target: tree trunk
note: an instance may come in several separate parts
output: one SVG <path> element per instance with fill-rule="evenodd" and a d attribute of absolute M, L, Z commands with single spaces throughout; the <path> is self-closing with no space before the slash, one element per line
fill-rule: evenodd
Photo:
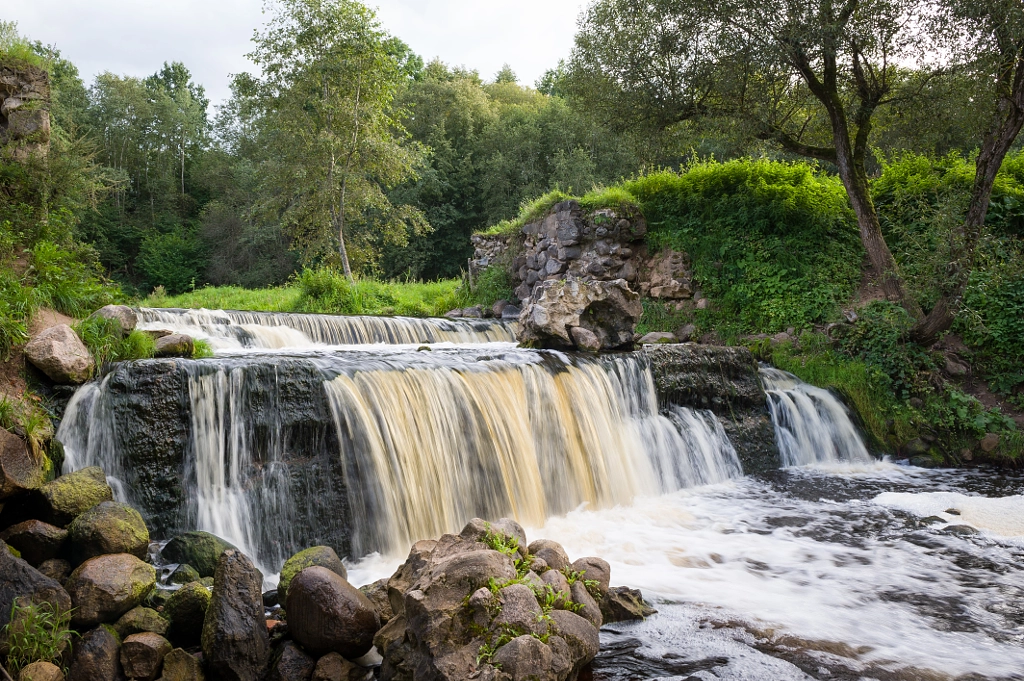
<path fill-rule="evenodd" d="M 346 277 L 350 282 L 354 283 L 354 277 L 352 273 L 348 256 L 344 233 L 345 225 L 345 208 L 347 184 L 347 171 L 345 176 L 342 180 L 340 195 L 340 209 L 337 214 L 336 224 L 338 232 L 339 244 L 339 254 L 341 258 L 343 270 Z"/>

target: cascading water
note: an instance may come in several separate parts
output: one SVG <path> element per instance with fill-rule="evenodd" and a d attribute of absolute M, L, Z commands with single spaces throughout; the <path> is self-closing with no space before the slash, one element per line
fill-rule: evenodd
<path fill-rule="evenodd" d="M 244 348 L 275 349 L 323 345 L 465 343 L 512 342 L 515 338 L 511 323 L 486 320 L 465 320 L 457 319 L 320 315 L 212 310 L 198 310 L 141 308 L 138 312 L 139 328 L 149 330 L 170 330 L 206 340 L 218 351 Z"/>
<path fill-rule="evenodd" d="M 800 466 L 812 464 L 867 463 L 872 460 L 845 406 L 832 393 L 803 382 L 791 374 L 771 367 L 762 367 L 760 372 L 762 383 L 768 396 L 768 402 L 783 466 Z"/>

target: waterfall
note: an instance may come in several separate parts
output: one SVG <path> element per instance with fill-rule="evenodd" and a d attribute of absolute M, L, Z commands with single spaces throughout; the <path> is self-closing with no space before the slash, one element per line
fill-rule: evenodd
<path fill-rule="evenodd" d="M 487 320 L 326 315 L 231 311 L 139 308 L 139 328 L 146 330 L 167 330 L 185 334 L 208 341 L 216 350 L 293 348 L 321 345 L 405 344 L 515 342 L 512 323 Z"/>
<path fill-rule="evenodd" d="M 845 406 L 831 393 L 803 382 L 793 375 L 771 367 L 762 367 L 760 375 L 768 397 L 768 403 L 782 460 L 783 467 L 844 462 L 867 463 L 872 459 Z"/>

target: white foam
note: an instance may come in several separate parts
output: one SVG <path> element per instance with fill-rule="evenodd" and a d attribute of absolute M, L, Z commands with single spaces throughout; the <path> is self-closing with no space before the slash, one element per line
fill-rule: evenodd
<path fill-rule="evenodd" d="M 926 492 L 910 493 L 886 492 L 875 497 L 874 502 L 881 505 L 906 511 L 922 517 L 933 516 L 940 517 L 948 523 L 968 525 L 996 536 L 1011 538 L 1024 538 L 1024 496 L 1020 495 L 997 498 L 970 496 L 953 492 Z M 959 515 L 945 512 L 950 509 L 959 511 Z"/>

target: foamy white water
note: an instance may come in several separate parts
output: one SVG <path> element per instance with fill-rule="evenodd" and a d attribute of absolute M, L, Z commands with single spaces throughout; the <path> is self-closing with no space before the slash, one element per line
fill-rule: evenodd
<path fill-rule="evenodd" d="M 917 493 L 887 492 L 879 495 L 874 499 L 875 503 L 909 512 L 921 517 L 937 517 L 952 525 L 967 525 L 994 535 L 1007 538 L 1024 538 L 1024 496 L 1019 495 L 997 498 L 971 496 L 954 492 L 921 492 Z"/>

